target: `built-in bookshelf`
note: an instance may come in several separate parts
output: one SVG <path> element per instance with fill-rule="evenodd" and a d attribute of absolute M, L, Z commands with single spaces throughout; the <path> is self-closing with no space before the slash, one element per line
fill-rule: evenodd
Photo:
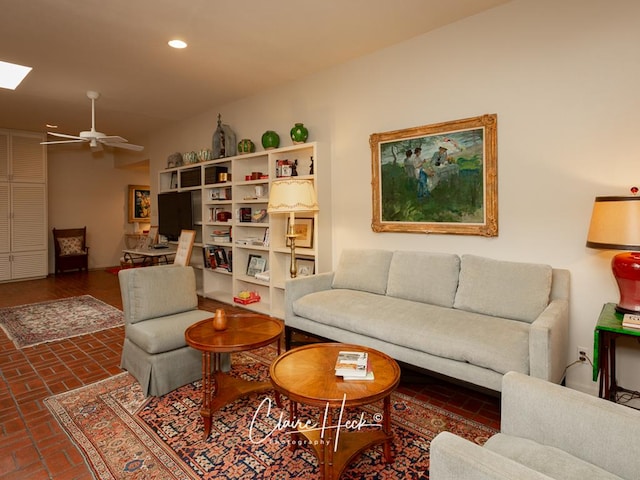
<path fill-rule="evenodd" d="M 260 301 L 243 305 L 248 309 L 280 318 L 284 318 L 284 289 L 290 268 L 290 249 L 286 243 L 287 215 L 270 215 L 266 213 L 271 182 L 279 178 L 295 176 L 313 181 L 318 192 L 317 145 L 313 142 L 166 169 L 159 172 L 159 193 L 187 190 L 197 190 L 199 195 L 193 195 L 202 211 L 194 227 L 198 233 L 192 258 L 199 254 L 202 258 L 194 262 L 201 272 L 201 294 L 206 297 L 232 304 L 235 297 L 244 296 L 244 292 L 256 292 L 260 297 Z M 321 211 L 297 214 L 295 218 L 303 218 L 312 229 L 309 248 L 296 247 L 296 257 L 299 261 L 300 274 L 318 273 L 321 258 L 325 255 L 329 257 L 330 241 L 320 242 L 319 227 Z"/>

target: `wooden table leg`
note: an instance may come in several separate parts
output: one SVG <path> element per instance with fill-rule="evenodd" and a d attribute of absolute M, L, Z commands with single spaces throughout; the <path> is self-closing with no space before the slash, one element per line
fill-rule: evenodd
<path fill-rule="evenodd" d="M 212 413 L 211 408 L 211 403 L 213 388 L 213 378 L 211 366 L 211 352 L 203 352 L 202 361 L 202 385 L 203 397 L 201 410 L 201 414 L 204 424 L 204 438 L 207 439 L 211 431 L 211 417 Z"/>
<path fill-rule="evenodd" d="M 605 377 L 608 376 L 607 358 L 606 343 L 604 340 L 604 332 L 600 332 L 598 339 L 598 360 L 599 382 L 599 398 L 605 398 Z"/>
<path fill-rule="evenodd" d="M 390 396 L 390 395 L 385 397 L 383 401 L 383 430 L 387 437 L 385 441 L 383 447 L 384 457 L 386 463 L 393 463 L 394 459 L 392 450 L 393 436 L 391 424 Z"/>
<path fill-rule="evenodd" d="M 295 428 L 291 428 L 290 433 L 291 442 L 289 447 L 291 452 L 296 451 L 299 438 L 300 437 Z M 290 425 L 295 425 L 295 420 L 297 416 L 297 402 L 290 400 L 290 408 L 289 417 Z"/>
<path fill-rule="evenodd" d="M 609 379 L 609 388 L 607 398 L 612 401 L 615 401 L 617 387 L 616 372 L 616 351 L 615 336 L 611 335 L 609 341 L 609 372 L 610 370 Z"/>

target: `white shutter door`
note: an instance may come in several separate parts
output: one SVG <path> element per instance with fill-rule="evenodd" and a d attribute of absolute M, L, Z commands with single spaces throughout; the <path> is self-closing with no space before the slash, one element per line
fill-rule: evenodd
<path fill-rule="evenodd" d="M 10 254 L 0 254 L 0 281 L 5 281 L 11 279 L 11 269 Z"/>
<path fill-rule="evenodd" d="M 44 139 L 41 134 L 31 133 L 18 133 L 14 132 L 11 137 L 12 179 L 13 182 L 44 182 L 46 177 L 46 147 L 39 144 Z"/>
<path fill-rule="evenodd" d="M 47 275 L 48 265 L 46 251 L 40 251 L 36 252 L 25 252 L 12 254 L 12 279 L 22 279 L 36 277 L 43 277 Z"/>
<path fill-rule="evenodd" d="M 0 130 L 0 181 L 8 181 L 9 169 L 9 134 Z"/>
<path fill-rule="evenodd" d="M 10 238 L 10 207 L 9 203 L 10 197 L 9 193 L 10 191 L 10 187 L 8 183 L 0 184 L 0 253 L 5 253 L 10 252 L 11 245 Z"/>
<path fill-rule="evenodd" d="M 46 233 L 46 189 L 44 184 L 16 184 L 15 182 L 12 186 L 12 204 L 13 208 L 12 221 L 12 237 L 11 248 L 13 252 L 42 249 L 46 249 L 47 240 Z"/>

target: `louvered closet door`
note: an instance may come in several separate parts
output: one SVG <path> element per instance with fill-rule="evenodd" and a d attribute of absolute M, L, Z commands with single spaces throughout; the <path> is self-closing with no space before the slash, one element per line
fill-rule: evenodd
<path fill-rule="evenodd" d="M 7 183 L 0 183 L 0 254 L 10 252 L 11 247 L 10 236 L 10 185 Z"/>
<path fill-rule="evenodd" d="M 43 139 L 41 134 L 22 132 L 18 133 L 14 132 L 11 137 L 11 182 L 45 182 L 46 174 L 46 162 L 42 159 L 46 158 L 45 146 L 39 144 Z"/>
<path fill-rule="evenodd" d="M 44 184 L 25 184 L 15 183 L 11 185 L 12 191 L 12 230 L 11 251 L 16 252 L 45 249 L 47 241 L 46 220 L 46 189 Z"/>
<path fill-rule="evenodd" d="M 9 134 L 4 131 L 0 131 L 0 181 L 9 181 Z"/>

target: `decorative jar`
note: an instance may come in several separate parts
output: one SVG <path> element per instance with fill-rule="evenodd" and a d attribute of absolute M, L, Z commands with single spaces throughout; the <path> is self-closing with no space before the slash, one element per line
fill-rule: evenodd
<path fill-rule="evenodd" d="M 280 141 L 279 135 L 275 131 L 269 130 L 263 134 L 261 139 L 263 147 L 267 150 L 271 149 L 278 148 Z"/>
<path fill-rule="evenodd" d="M 227 319 L 225 309 L 217 308 L 213 320 L 213 326 L 214 330 L 219 331 L 224 331 L 227 327 Z"/>
<path fill-rule="evenodd" d="M 198 156 L 196 152 L 195 151 L 191 151 L 189 152 L 185 152 L 183 156 L 184 160 L 184 164 L 190 164 L 197 163 L 198 161 Z"/>
<path fill-rule="evenodd" d="M 211 150 L 209 149 L 201 149 L 198 153 L 198 157 L 199 161 L 204 162 L 213 159 L 213 155 Z"/>
<path fill-rule="evenodd" d="M 294 127 L 290 131 L 290 135 L 292 140 L 294 144 L 300 144 L 305 143 L 308 137 L 308 130 L 303 123 L 295 123 Z"/>
<path fill-rule="evenodd" d="M 249 139 L 242 139 L 238 144 L 238 154 L 242 154 L 251 153 L 255 152 L 255 144 Z"/>

